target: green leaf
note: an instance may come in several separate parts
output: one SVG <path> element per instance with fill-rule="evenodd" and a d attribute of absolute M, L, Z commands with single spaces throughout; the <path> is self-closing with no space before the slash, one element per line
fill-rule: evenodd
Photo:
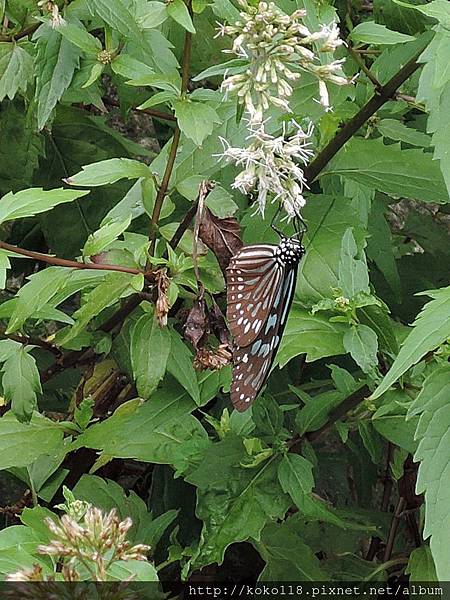
<path fill-rule="evenodd" d="M 73 44 L 88 54 L 97 56 L 98 52 L 102 50 L 102 45 L 99 39 L 90 34 L 79 21 L 76 24 L 65 20 L 60 24 L 53 28 L 60 33 L 65 38 Z"/>
<path fill-rule="evenodd" d="M 420 461 L 416 487 L 417 494 L 425 493 L 425 521 L 423 534 L 425 539 L 431 536 L 430 546 L 435 565 L 438 580 L 444 580 L 450 571 L 450 552 L 447 533 L 450 527 L 450 514 L 449 510 L 450 494 L 450 488 L 447 484 L 450 480 L 450 458 L 448 450 L 450 442 L 450 404 L 448 400 L 450 392 L 450 365 L 446 364 L 432 372 L 425 381 L 422 389 L 408 412 L 409 416 L 420 415 L 415 437 L 420 442 L 414 457 L 415 462 Z"/>
<path fill-rule="evenodd" d="M 304 303 L 314 303 L 324 298 L 331 298 L 334 288 L 338 287 L 339 268 L 340 256 L 342 248 L 342 239 L 348 228 L 353 228 L 352 232 L 359 252 L 363 251 L 365 232 L 355 213 L 355 208 L 350 198 L 316 195 L 313 203 L 308 203 L 303 214 L 308 224 L 308 231 L 305 238 L 306 254 L 301 261 L 299 269 L 299 279 L 297 289 L 297 297 Z"/>
<path fill-rule="evenodd" d="M 279 459 L 273 456 L 251 469 L 240 468 L 239 464 L 248 457 L 242 439 L 229 434 L 224 440 L 207 448 L 200 464 L 186 479 L 191 484 L 197 486 L 197 503 L 196 514 L 204 523 L 199 546 L 183 574 L 189 569 L 194 569 L 216 562 L 222 564 L 225 551 L 230 544 L 252 538 L 256 540 L 260 538 L 261 531 L 268 520 L 283 517 L 289 505 L 288 497 L 283 493 L 278 483 L 277 471 Z"/>
<path fill-rule="evenodd" d="M 368 240 L 367 255 L 370 260 L 374 261 L 379 270 L 382 272 L 386 280 L 395 294 L 397 300 L 401 300 L 401 284 L 396 262 L 393 249 L 392 237 L 390 227 L 385 215 L 386 206 L 379 197 L 375 197 L 373 202 L 368 225 L 368 229 L 369 235 Z"/>
<path fill-rule="evenodd" d="M 19 91 L 26 92 L 27 86 L 33 74 L 33 59 L 27 51 L 15 42 L 8 43 L 2 42 L 0 45 L 0 102 L 7 96 L 11 101 Z"/>
<path fill-rule="evenodd" d="M 220 118 L 215 110 L 211 107 L 202 103 L 192 101 L 188 99 L 178 100 L 172 102 L 179 127 L 183 133 L 197 145 L 201 146 L 203 142 L 212 132 L 215 124 L 220 123 Z M 176 0 L 178 1 L 184 5 L 183 0 Z"/>
<path fill-rule="evenodd" d="M 170 0 L 167 5 L 167 14 L 189 32 L 195 34 L 196 32 L 190 15 L 187 6 L 183 0 Z"/>
<path fill-rule="evenodd" d="M 407 126 L 401 121 L 394 119 L 382 119 L 377 125 L 377 127 L 382 136 L 394 140 L 401 141 L 414 146 L 424 147 L 425 148 L 430 146 L 431 142 L 430 136 L 415 129 Z"/>
<path fill-rule="evenodd" d="M 132 219 L 132 215 L 127 215 L 129 216 L 121 220 L 111 221 L 106 223 L 98 230 L 89 236 L 83 248 L 83 256 L 93 256 L 99 253 L 105 249 L 128 229 Z"/>
<path fill-rule="evenodd" d="M 432 555 L 429 546 L 422 546 L 413 550 L 410 555 L 407 567 L 405 570 L 405 574 L 409 575 L 409 582 L 437 582 L 439 581 L 436 575 L 436 571 Z"/>
<path fill-rule="evenodd" d="M 281 486 L 284 492 L 289 494 L 296 506 L 301 509 L 304 496 L 310 493 L 314 485 L 314 479 L 312 473 L 313 466 L 308 460 L 297 454 L 285 454 L 278 466 L 278 478 Z"/>
<path fill-rule="evenodd" d="M 414 9 L 419 11 L 427 16 L 431 17 L 439 21 L 443 25 L 449 28 L 450 24 L 450 7 L 447 0 L 434 0 L 424 5 L 416 5 L 405 2 L 398 0 L 392 0 L 398 5 Z"/>
<path fill-rule="evenodd" d="M 11 403 L 11 409 L 20 422 L 29 421 L 37 405 L 37 394 L 42 393 L 39 372 L 37 368 L 35 359 L 30 355 L 24 347 L 22 347 L 9 357 L 4 364 L 2 370 L 3 374 L 2 381 L 3 392 L 6 400 Z"/>
<path fill-rule="evenodd" d="M 400 390 L 387 391 L 383 399 L 383 405 L 372 415 L 372 423 L 377 432 L 392 443 L 410 453 L 414 453 L 417 447 L 417 443 L 414 438 L 418 420 L 417 417 L 406 420 L 406 410 L 405 405 L 409 405 L 410 399 L 404 391 Z"/>
<path fill-rule="evenodd" d="M 238 208 L 237 204 L 232 200 L 232 195 L 221 186 L 217 184 L 207 196 L 205 202 L 206 205 L 214 215 L 222 219 L 233 216 Z"/>
<path fill-rule="evenodd" d="M 378 348 L 378 339 L 376 334 L 371 328 L 366 325 L 360 324 L 356 324 L 346 331 L 343 340 L 343 344 L 345 349 L 352 357 L 362 370 L 367 373 L 373 370 L 378 364 L 377 354 Z"/>
<path fill-rule="evenodd" d="M 147 399 L 154 393 L 165 374 L 171 349 L 172 337 L 167 327 L 160 327 L 153 313 L 154 312 L 146 312 L 136 321 L 131 332 L 130 356 L 135 380 L 138 393 L 142 398 Z"/>
<path fill-rule="evenodd" d="M 137 179 L 142 177 L 147 178 L 152 176 L 148 166 L 141 162 L 132 159 L 122 158 L 114 158 L 87 165 L 82 167 L 82 171 L 71 177 L 66 179 L 65 182 L 70 185 L 94 187 L 114 183 L 122 179 Z"/>
<path fill-rule="evenodd" d="M 260 543 L 255 544 L 267 564 L 259 577 L 260 582 L 287 581 L 312 581 L 319 582 L 327 579 L 326 573 L 322 570 L 319 560 L 311 549 L 304 541 L 291 525 L 291 518 L 283 523 L 269 523 L 263 530 Z"/>
<path fill-rule="evenodd" d="M 116 303 L 122 298 L 134 293 L 143 286 L 143 277 L 140 275 L 132 275 L 127 273 L 111 272 L 104 276 L 104 280 L 92 291 L 85 296 L 83 305 L 72 315 L 76 323 L 68 330 L 64 330 L 58 338 L 58 343 L 63 345 L 72 340 L 83 331 L 91 320 L 106 308 Z"/>
<path fill-rule="evenodd" d="M 185 390 L 173 381 L 169 381 L 154 393 L 150 401 L 142 404 L 135 400 L 129 402 L 118 408 L 112 416 L 100 423 L 91 426 L 77 438 L 76 447 L 88 447 L 102 450 L 105 455 L 124 458 L 132 458 L 146 462 L 175 465 L 182 468 L 203 448 L 209 443 L 207 435 L 199 421 L 190 414 L 197 407 Z"/>
<path fill-rule="evenodd" d="M 448 26 L 437 26 L 434 38 L 418 60 L 424 64 L 420 78 L 417 93 L 417 102 L 423 102 L 429 115 L 427 125 L 427 131 L 432 134 L 432 143 L 434 147 L 434 158 L 439 159 L 439 163 L 447 188 L 450 194 L 450 154 L 448 150 L 448 142 L 450 134 L 450 124 L 447 116 L 450 109 L 450 72 L 449 65 L 446 59 L 447 49 L 450 43 L 450 16 L 447 12 Z M 445 6 L 448 12 L 448 5 L 445 1 L 440 6 Z M 431 2 L 427 7 L 431 7 L 435 2 Z"/>
<path fill-rule="evenodd" d="M 357 258 L 358 254 L 358 248 L 353 233 L 352 228 L 348 228 L 344 234 L 342 241 L 341 253 L 339 265 L 339 286 L 342 290 L 345 297 L 351 299 L 359 292 L 369 292 L 369 278 L 366 261 L 363 254 L 363 259 Z"/>
<path fill-rule="evenodd" d="M 41 188 L 31 188 L 14 193 L 10 192 L 1 198 L 0 203 L 0 223 L 8 221 L 33 216 L 40 213 L 45 212 L 60 204 L 74 201 L 78 198 L 82 197 L 89 193 L 88 191 L 59 189 L 55 189 L 46 191 Z"/>
<path fill-rule="evenodd" d="M 121 486 L 112 480 L 105 480 L 97 476 L 84 474 L 72 490 L 76 499 L 86 501 L 107 512 L 115 508 L 121 520 L 130 517 L 134 523 L 127 537 L 134 543 L 143 543 L 149 545 L 154 549 L 163 532 L 173 521 L 178 511 L 171 510 L 154 520 L 144 501 L 132 491 L 127 494 Z"/>
<path fill-rule="evenodd" d="M 88 5 L 89 10 L 93 16 L 98 16 L 115 31 L 119 32 L 125 39 L 139 43 L 142 38 L 140 30 L 136 22 L 133 13 L 128 9 L 129 4 L 124 0 L 91 0 Z"/>
<path fill-rule="evenodd" d="M 307 311 L 294 304 L 291 310 L 276 361 L 282 367 L 293 358 L 301 354 L 306 354 L 308 363 L 324 357 L 344 354 L 343 338 L 347 328 L 346 324 L 331 322 L 325 316 L 318 314 L 312 315 Z"/>
<path fill-rule="evenodd" d="M 414 37 L 395 31 L 390 30 L 383 25 L 376 23 L 373 21 L 366 21 L 353 28 L 349 36 L 353 41 L 365 44 L 384 45 L 403 43 L 414 40 Z"/>
<path fill-rule="evenodd" d="M 306 432 L 318 430 L 327 421 L 330 411 L 340 404 L 344 400 L 344 396 L 341 392 L 335 391 L 324 392 L 313 397 L 309 396 L 299 389 L 294 391 L 305 404 L 296 415 L 295 419 L 296 429 L 300 435 L 304 435 Z"/>
<path fill-rule="evenodd" d="M 121 201 L 116 204 L 107 214 L 102 221 L 100 225 L 104 225 L 111 221 L 120 220 L 125 219 L 129 214 L 133 220 L 145 213 L 151 214 L 154 205 L 155 197 L 153 197 L 154 184 L 153 179 L 138 179 L 128 191 Z M 171 215 L 175 208 L 173 203 L 167 195 L 161 208 L 160 219 L 164 219 Z"/>
<path fill-rule="evenodd" d="M 364 185 L 397 198 L 403 197 L 430 202 L 444 203 L 450 200 L 438 165 L 429 153 L 425 153 L 418 149 L 401 149 L 399 144 L 384 145 L 380 139 L 370 139 L 354 138 L 343 147 L 329 166 L 322 172 L 322 176 L 334 174 L 338 174 Z"/>
<path fill-rule="evenodd" d="M 42 25 L 39 29 L 39 37 L 37 43 L 37 56 L 36 60 L 38 65 L 36 83 L 37 117 L 39 130 L 44 127 L 57 103 L 70 85 L 75 71 L 79 65 L 80 51 L 77 47 L 62 36 L 58 31 L 47 25 Z"/>
<path fill-rule="evenodd" d="M 125 561 L 115 561 L 107 570 L 108 579 L 124 582 L 129 580 L 145 582 L 158 582 L 159 580 L 157 570 L 151 563 L 140 560 L 129 560 Z"/>
<path fill-rule="evenodd" d="M 139 12 L 138 21 L 139 25 L 144 29 L 149 29 L 158 27 L 160 25 L 168 18 L 167 7 L 166 3 L 162 2 L 154 1 L 148 1 L 143 5 L 143 9 Z"/>
<path fill-rule="evenodd" d="M 425 294 L 434 299 L 425 305 L 413 324 L 413 328 L 402 344 L 400 351 L 393 364 L 381 383 L 372 394 L 371 398 L 375 399 L 379 397 L 405 373 L 409 368 L 415 364 L 427 353 L 434 350 L 450 336 L 450 286 L 432 291 L 422 292 L 421 295 Z"/>
<path fill-rule="evenodd" d="M 73 270 L 68 268 L 52 266 L 45 269 L 29 277 L 29 282 L 20 289 L 15 299 L 14 310 L 11 316 L 8 326 L 8 332 L 12 332 L 21 328 L 27 319 L 31 317 L 36 318 L 36 313 L 45 307 L 51 300 L 64 286 L 72 275 Z"/>
<path fill-rule="evenodd" d="M 24 467 L 31 464 L 40 456 L 44 454 L 50 454 L 62 447 L 63 441 L 63 432 L 55 423 L 41 416 L 34 416 L 29 424 L 20 423 L 11 413 L 7 413 L 6 415 L 0 418 L 0 469 L 4 470 L 11 467 Z"/>
<path fill-rule="evenodd" d="M 194 400 L 198 404 L 200 404 L 200 394 L 196 374 L 193 368 L 193 357 L 189 349 L 182 341 L 180 336 L 173 328 L 169 327 L 171 337 L 170 352 L 167 363 L 167 371 L 173 375 Z"/>

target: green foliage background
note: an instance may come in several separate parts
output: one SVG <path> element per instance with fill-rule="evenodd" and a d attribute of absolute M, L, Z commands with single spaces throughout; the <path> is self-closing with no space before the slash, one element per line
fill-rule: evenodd
<path fill-rule="evenodd" d="M 305 211 L 307 252 L 300 269 L 297 293 L 268 388 L 247 413 L 232 412 L 229 400 L 230 367 L 199 372 L 193 369 L 194 350 L 183 338 L 183 319 L 199 292 L 194 271 L 192 224 L 186 219 L 203 178 L 217 182 L 207 205 L 216 217 L 237 216 L 245 243 L 273 241 L 273 233 L 244 197 L 230 187 L 236 172 L 218 159 L 222 136 L 234 147 L 244 143 L 245 131 L 235 99 L 219 92 L 226 39 L 215 37 L 216 21 L 235 21 L 238 7 L 232 1 L 74 0 L 58 3 L 64 22 L 58 25 L 34 0 L 0 0 L 0 227 L 2 410 L 0 433 L 1 504 L 13 506 L 0 534 L 0 576 L 39 563 L 48 575 L 55 567 L 37 553 L 38 544 L 47 541 L 40 520 L 60 501 L 63 482 L 81 499 L 134 518 L 133 542 L 150 544 L 156 570 L 129 567 L 136 578 L 173 581 L 207 573 L 216 579 L 305 580 L 381 580 L 406 570 L 412 580 L 447 580 L 450 572 L 450 355 L 449 200 L 450 178 L 450 4 L 443 0 L 427 2 L 276 0 L 282 11 L 306 8 L 309 27 L 337 20 L 348 45 L 340 50 L 348 77 L 358 75 L 353 85 L 330 88 L 332 113 L 321 109 L 316 81 L 306 73 L 294 85 L 294 118 L 313 120 L 315 155 Z M 199 272 L 209 305 L 214 295 L 223 310 L 224 281 L 215 256 L 205 248 L 200 251 Z M 168 326 L 161 328 L 154 318 L 154 282 L 143 274 L 165 266 L 170 280 Z M 151 144 L 138 144 L 125 127 L 138 111 L 151 130 Z M 26 487 L 31 490 L 32 506 L 14 508 Z M 183 237 L 167 254 L 166 245 L 182 222 Z M 382 98 L 374 115 L 367 109 L 373 97 Z"/>

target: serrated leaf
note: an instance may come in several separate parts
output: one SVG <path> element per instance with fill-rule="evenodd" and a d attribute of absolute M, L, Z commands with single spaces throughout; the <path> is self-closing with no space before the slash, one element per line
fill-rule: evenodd
<path fill-rule="evenodd" d="M 12 332 L 20 329 L 27 319 L 31 317 L 36 318 L 36 313 L 45 307 L 64 285 L 69 279 L 72 273 L 72 269 L 53 266 L 43 270 L 29 277 L 29 282 L 20 289 L 15 299 L 14 310 L 8 324 L 8 332 Z"/>
<path fill-rule="evenodd" d="M 160 25 L 168 18 L 167 7 L 166 3 L 155 1 L 149 1 L 144 4 L 138 16 L 138 24 L 144 29 L 149 29 L 158 27 Z"/>
<path fill-rule="evenodd" d="M 61 35 L 73 44 L 88 54 L 92 54 L 96 56 L 98 52 L 102 50 L 102 45 L 99 39 L 98 39 L 89 33 L 80 22 L 74 23 L 65 20 L 61 23 L 54 27 Z"/>
<path fill-rule="evenodd" d="M 438 582 L 436 571 L 432 555 L 429 547 L 425 545 L 413 550 L 410 554 L 408 564 L 405 570 L 405 574 L 409 575 L 409 582 Z"/>
<path fill-rule="evenodd" d="M 381 383 L 372 394 L 371 399 L 378 398 L 385 392 L 412 366 L 418 362 L 425 354 L 434 350 L 450 336 L 450 286 L 436 290 L 421 293 L 427 295 L 434 299 L 425 305 L 413 324 L 413 328 L 402 344 L 400 351 L 393 364 Z"/>
<path fill-rule="evenodd" d="M 73 176 L 66 179 L 65 182 L 71 185 L 94 187 L 114 183 L 122 179 L 130 179 L 147 178 L 152 176 L 148 166 L 141 162 L 132 159 L 122 158 L 114 158 L 83 166 L 81 171 Z"/>
<path fill-rule="evenodd" d="M 33 416 L 31 422 L 26 424 L 20 422 L 9 412 L 0 419 L 0 469 L 4 470 L 11 467 L 24 467 L 32 463 L 40 456 L 44 454 L 50 454 L 58 450 L 63 445 L 63 431 L 53 422 L 41 416 Z"/>
<path fill-rule="evenodd" d="M 366 261 L 358 257 L 358 248 L 354 237 L 352 228 L 348 228 L 344 234 L 342 241 L 340 260 L 339 265 L 338 278 L 339 287 L 343 292 L 345 297 L 351 299 L 359 292 L 369 292 L 369 278 Z"/>
<path fill-rule="evenodd" d="M 167 5 L 167 14 L 189 32 L 195 35 L 196 31 L 187 7 L 183 0 L 170 0 Z"/>
<path fill-rule="evenodd" d="M 378 346 L 378 339 L 376 334 L 371 328 L 366 325 L 360 324 L 356 324 L 346 331 L 344 335 L 343 342 L 344 348 L 361 368 L 365 372 L 370 372 L 377 366 L 378 362 L 377 356 Z"/>
<path fill-rule="evenodd" d="M 206 205 L 216 217 L 223 219 L 233 216 L 238 209 L 237 205 L 233 200 L 231 194 L 222 187 L 223 186 L 216 185 L 213 189 L 207 196 L 205 202 Z"/>
<path fill-rule="evenodd" d="M 399 144 L 384 145 L 380 139 L 370 139 L 354 138 L 342 148 L 329 166 L 323 171 L 321 175 L 340 175 L 396 198 L 404 197 L 429 202 L 445 203 L 449 201 L 449 196 L 437 162 L 433 160 L 431 155 L 418 149 L 401 149 Z"/>
<path fill-rule="evenodd" d="M 88 194 L 88 191 L 60 189 L 46 190 L 39 188 L 31 188 L 14 193 L 10 192 L 1 198 L 0 203 L 0 223 L 7 221 L 33 216 L 40 213 L 45 212 L 60 204 L 71 202 Z"/>
<path fill-rule="evenodd" d="M 42 393 L 39 372 L 37 368 L 35 359 L 29 354 L 25 348 L 21 347 L 18 351 L 13 354 L 7 359 L 2 368 L 3 375 L 2 380 L 3 392 L 6 400 L 11 403 L 11 409 L 20 422 L 29 421 L 37 405 L 37 394 Z"/>
<path fill-rule="evenodd" d="M 33 74 L 33 59 L 27 51 L 15 42 L 0 42 L 0 103 L 7 96 L 11 101 L 19 90 L 25 93 L 29 81 Z"/>
<path fill-rule="evenodd" d="M 154 520 L 144 501 L 132 491 L 127 494 L 121 486 L 112 480 L 105 480 L 97 476 L 84 474 L 72 490 L 76 499 L 86 501 L 107 512 L 115 508 L 121 520 L 130 517 L 134 523 L 127 537 L 134 543 L 143 543 L 149 545 L 154 549 L 165 528 L 173 521 L 177 514 L 175 510 L 169 511 Z"/>
<path fill-rule="evenodd" d="M 92 256 L 98 254 L 106 248 L 128 229 L 132 219 L 132 215 L 129 215 L 121 220 L 111 221 L 105 224 L 98 230 L 90 235 L 87 240 L 83 249 L 83 256 Z"/>
<path fill-rule="evenodd" d="M 420 392 L 409 411 L 409 416 L 420 415 L 415 437 L 420 442 L 414 457 L 415 462 L 420 461 L 416 487 L 417 494 L 425 493 L 425 522 L 423 535 L 425 539 L 431 536 L 430 546 L 436 568 L 437 580 L 444 580 L 450 571 L 450 550 L 447 542 L 450 525 L 450 456 L 448 450 L 450 443 L 450 404 L 448 400 L 450 392 L 450 365 L 447 364 L 433 371 L 426 379 Z"/>
<path fill-rule="evenodd" d="M 200 393 L 196 375 L 193 366 L 193 356 L 188 347 L 182 341 L 180 336 L 173 328 L 169 327 L 171 338 L 171 348 L 167 363 L 167 371 L 172 374 L 184 388 L 194 400 L 198 404 L 200 404 Z"/>
<path fill-rule="evenodd" d="M 447 116 L 450 109 L 450 73 L 449 64 L 446 58 L 450 44 L 450 15 L 447 15 L 448 23 L 447 27 L 440 26 L 436 27 L 436 33 L 429 45 L 418 60 L 424 64 L 420 78 L 417 93 L 417 101 L 424 102 L 428 114 L 427 131 L 432 134 L 432 142 L 434 146 L 434 157 L 439 160 L 439 165 L 447 187 L 450 194 L 450 153 L 448 147 L 448 142 L 450 134 L 450 125 Z M 443 10 L 445 5 L 448 12 L 448 3 L 443 2 L 438 4 Z M 435 4 L 432 2 L 425 7 L 430 7 Z"/>
<path fill-rule="evenodd" d="M 153 312 L 145 312 L 134 325 L 131 332 L 130 355 L 134 376 L 138 393 L 142 398 L 147 399 L 154 393 L 165 374 L 169 355 L 171 350 L 171 344 L 172 338 L 168 329 L 164 327 L 160 327 Z"/>
<path fill-rule="evenodd" d="M 128 458 L 154 463 L 175 465 L 182 468 L 203 448 L 209 444 L 207 433 L 197 419 L 190 414 L 196 406 L 185 390 L 172 380 L 166 383 L 154 393 L 150 401 L 140 405 L 133 401 L 119 407 L 112 416 L 100 423 L 92 425 L 76 439 L 76 447 L 84 446 L 101 450 L 108 456 Z"/>
<path fill-rule="evenodd" d="M 295 304 L 291 310 L 281 344 L 280 349 L 277 354 L 276 360 L 281 368 L 294 357 L 303 354 L 307 354 L 307 361 L 311 362 L 324 357 L 344 354 L 343 337 L 347 329 L 346 324 L 330 322 L 328 318 L 318 314 L 312 315 Z"/>
<path fill-rule="evenodd" d="M 90 321 L 106 308 L 117 302 L 122 298 L 134 293 L 143 286 L 143 279 L 141 275 L 132 275 L 127 273 L 113 272 L 107 274 L 102 282 L 92 291 L 85 296 L 83 305 L 72 315 L 76 323 L 68 330 L 64 330 L 58 338 L 58 343 L 63 345 L 72 340 L 83 331 Z"/>
<path fill-rule="evenodd" d="M 37 120 L 39 130 L 44 127 L 57 103 L 70 85 L 75 71 L 79 67 L 80 49 L 63 37 L 58 31 L 47 25 L 43 25 L 39 30 L 40 34 L 37 43 L 37 55 L 38 75 L 36 79 Z"/>
<path fill-rule="evenodd" d="M 349 37 L 354 41 L 365 44 L 384 45 L 390 45 L 412 41 L 416 38 L 412 36 L 388 29 L 386 26 L 377 23 L 373 21 L 366 21 L 355 26 L 352 30 Z"/>
<path fill-rule="evenodd" d="M 220 119 L 216 111 L 211 107 L 205 104 L 197 102 L 193 102 L 188 99 L 179 100 L 173 101 L 173 106 L 177 120 L 178 125 L 183 133 L 197 145 L 201 146 L 203 142 L 212 132 L 215 124 L 220 123 Z"/>
<path fill-rule="evenodd" d="M 313 465 L 303 457 L 297 454 L 286 454 L 282 459 L 278 467 L 278 478 L 281 486 L 284 492 L 288 493 L 298 508 L 301 508 L 304 496 L 310 493 L 314 485 L 314 479 L 312 473 Z"/>
<path fill-rule="evenodd" d="M 288 498 L 282 491 L 277 478 L 278 457 L 272 457 L 252 469 L 241 468 L 237 466 L 248 457 L 242 439 L 229 434 L 224 440 L 208 447 L 200 464 L 186 479 L 191 484 L 197 486 L 197 503 L 196 514 L 204 523 L 199 546 L 190 562 L 185 569 L 184 574 L 190 569 L 195 569 L 216 562 L 221 564 L 227 547 L 232 543 L 249 539 L 259 539 L 261 531 L 268 520 L 283 517 L 289 504 Z"/>
<path fill-rule="evenodd" d="M 322 570 L 320 562 L 313 551 L 297 533 L 291 525 L 290 519 L 282 523 L 269 523 L 263 530 L 260 543 L 255 544 L 267 564 L 259 577 L 260 582 L 267 581 L 269 586 L 272 581 L 294 581 L 304 582 L 308 581 L 319 582 L 327 579 L 326 573 Z"/>
<path fill-rule="evenodd" d="M 396 119 L 382 119 L 377 125 L 379 132 L 385 137 L 387 137 L 393 140 L 401 141 L 411 145 L 425 148 L 430 146 L 431 142 L 430 136 L 411 127 L 406 126 L 403 122 Z"/>
<path fill-rule="evenodd" d="M 118 32 L 127 39 L 139 42 L 141 38 L 141 32 L 135 20 L 134 16 L 128 7 L 128 3 L 123 0 L 91 0 L 87 6 L 92 15 L 99 17 L 114 30 Z"/>

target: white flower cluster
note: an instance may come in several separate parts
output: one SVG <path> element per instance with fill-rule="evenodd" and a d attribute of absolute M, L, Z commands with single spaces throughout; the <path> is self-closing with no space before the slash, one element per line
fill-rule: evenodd
<path fill-rule="evenodd" d="M 287 134 L 287 127 L 283 126 L 282 134 L 276 138 L 265 131 L 264 122 L 257 128 L 253 128 L 248 138 L 250 143 L 246 148 L 233 148 L 221 137 L 224 148 L 222 156 L 237 165 L 244 167 L 234 180 L 233 187 L 238 189 L 246 195 L 254 189 L 258 189 L 258 208 L 263 216 L 268 195 L 272 196 L 272 201 L 281 200 L 289 219 L 299 215 L 304 204 L 303 189 L 305 184 L 303 171 L 297 161 L 306 164 L 312 154 L 308 141 L 312 132 L 312 126 L 305 132 L 296 122 L 292 122 L 294 127 L 294 133 Z"/>
<path fill-rule="evenodd" d="M 294 132 L 289 135 L 287 126 L 283 128 L 282 136 L 274 137 L 266 131 L 265 113 L 271 105 L 287 113 L 291 112 L 289 101 L 293 91 L 292 85 L 306 70 L 318 78 L 320 103 L 329 110 L 329 97 L 326 81 L 341 85 L 349 83 L 342 71 L 342 59 L 323 65 L 319 57 L 320 53 L 332 52 L 342 44 L 336 24 L 322 26 L 318 32 L 311 32 L 302 22 L 307 12 L 299 9 L 287 16 L 271 2 L 261 1 L 255 6 L 244 0 L 239 0 L 241 7 L 240 20 L 233 25 L 221 26 L 220 34 L 234 37 L 232 49 L 227 51 L 247 60 L 247 64 L 242 72 L 226 76 L 222 84 L 222 90 L 236 95 L 245 108 L 249 132 L 247 148 L 232 148 L 223 139 L 224 147 L 223 157 L 245 169 L 235 178 L 234 186 L 246 194 L 257 188 L 259 209 L 263 214 L 268 195 L 281 200 L 289 218 L 298 216 L 304 203 L 303 191 L 305 184 L 303 171 L 297 161 L 306 164 L 312 152 L 309 148 L 308 140 L 312 132 L 312 126 L 305 132 L 297 123 L 291 122 Z"/>

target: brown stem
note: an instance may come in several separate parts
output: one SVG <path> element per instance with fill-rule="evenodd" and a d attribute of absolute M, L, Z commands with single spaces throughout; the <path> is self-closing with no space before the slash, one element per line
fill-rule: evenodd
<path fill-rule="evenodd" d="M 382 512 L 388 512 L 389 505 L 393 484 L 392 478 L 390 472 L 391 462 L 394 448 L 392 443 L 388 441 L 386 466 L 383 484 L 383 494 L 380 508 Z M 381 543 L 381 539 L 377 537 L 373 537 L 371 540 L 370 546 L 366 556 L 366 561 L 373 561 Z"/>
<path fill-rule="evenodd" d="M 419 52 L 398 71 L 385 85 L 378 89 L 374 95 L 360 110 L 351 120 L 346 123 L 333 139 L 329 142 L 309 165 L 305 170 L 305 178 L 311 184 L 328 163 L 344 145 L 367 121 L 372 116 L 388 101 L 392 98 L 396 91 L 421 65 L 416 61 L 423 51 L 423 47 Z"/>
<path fill-rule="evenodd" d="M 150 224 L 150 234 L 149 232 L 150 247 L 149 251 L 150 255 L 154 254 L 156 239 L 156 227 L 158 222 L 165 197 L 167 193 L 175 162 L 181 134 L 178 124 L 175 129 L 165 170 L 156 198 Z M 181 94 L 187 93 L 189 81 L 189 70 L 192 41 L 192 34 L 186 30 L 185 36 L 183 54 Z M 192 19 L 192 11 L 191 0 L 187 0 L 186 4 Z"/>
<path fill-rule="evenodd" d="M 82 263 L 66 259 L 59 258 L 55 256 L 20 248 L 2 241 L 0 241 L 0 247 L 8 251 L 42 262 L 53 265 L 78 269 L 102 270 L 123 272 L 133 274 L 142 274 L 149 276 L 150 274 L 138 269 L 117 265 L 93 263 Z"/>
<path fill-rule="evenodd" d="M 185 232 L 188 228 L 193 219 L 196 214 L 198 205 L 198 199 L 192 203 L 178 227 L 169 243 L 170 247 L 173 249 L 178 245 L 181 239 Z"/>
<path fill-rule="evenodd" d="M 346 413 L 354 408 L 364 400 L 370 393 L 370 388 L 366 385 L 364 385 L 356 390 L 345 399 L 339 406 L 332 410 L 326 423 L 319 429 L 315 431 L 309 432 L 304 436 L 309 442 L 314 442 L 333 426 L 333 424 L 341 418 L 346 415 Z M 289 450 L 295 452 L 298 446 L 300 446 L 303 438 L 297 434 L 288 442 Z"/>
<path fill-rule="evenodd" d="M 10 42 L 19 40 L 30 35 L 35 32 L 41 23 L 33 24 L 14 34 L 0 35 L 0 42 Z"/>
<path fill-rule="evenodd" d="M 13 340 L 24 345 L 29 345 L 38 346 L 50 352 L 56 356 L 60 356 L 62 352 L 60 349 L 48 342 L 39 338 L 22 334 L 12 333 L 6 333 L 6 329 L 4 327 L 0 327 L 0 336 L 9 339 Z"/>
<path fill-rule="evenodd" d="M 146 109 L 138 109 L 137 107 L 133 107 L 130 109 L 139 113 L 143 113 L 153 117 L 159 118 L 163 120 L 171 121 L 176 122 L 176 117 L 168 113 L 163 112 L 152 108 Z M 114 107 L 120 107 L 120 103 L 113 99 L 106 97 L 102 98 L 104 104 Z"/>
<path fill-rule="evenodd" d="M 383 562 L 388 562 L 391 557 L 396 535 L 399 524 L 400 518 L 406 504 L 405 498 L 400 497 L 397 503 L 394 514 L 392 518 L 390 529 L 383 558 Z"/>

